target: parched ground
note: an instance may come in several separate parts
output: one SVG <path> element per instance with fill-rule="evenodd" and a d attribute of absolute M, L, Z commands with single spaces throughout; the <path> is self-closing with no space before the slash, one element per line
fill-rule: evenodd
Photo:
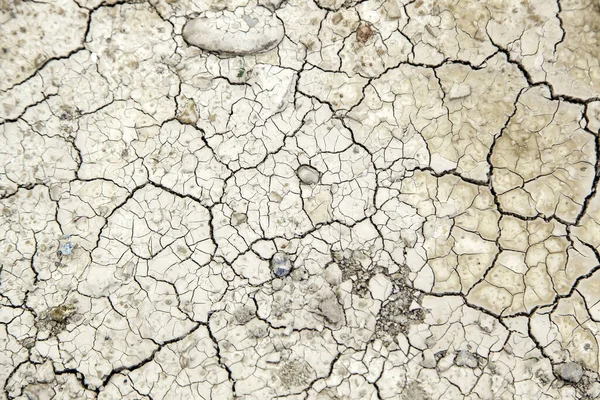
<path fill-rule="evenodd" d="M 600 2 L 591 0 L 0 0 L 0 399 L 169 399 L 253 400 L 600 399 L 600 193 Z"/>

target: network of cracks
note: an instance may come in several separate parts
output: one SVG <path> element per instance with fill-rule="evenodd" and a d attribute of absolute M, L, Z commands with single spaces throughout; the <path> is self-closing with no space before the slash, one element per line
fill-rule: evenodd
<path fill-rule="evenodd" d="M 589 0 L 0 0 L 0 399 L 245 399 L 250 400 L 421 399 L 600 399 L 600 196 L 597 192 L 600 165 L 600 2 Z"/>

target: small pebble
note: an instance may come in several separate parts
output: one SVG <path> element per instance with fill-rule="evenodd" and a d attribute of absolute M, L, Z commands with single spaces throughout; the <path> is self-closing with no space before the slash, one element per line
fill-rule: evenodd
<path fill-rule="evenodd" d="M 302 165 L 296 170 L 298 177 L 302 183 L 307 184 L 315 184 L 319 182 L 319 172 L 313 167 L 306 165 Z"/>
<path fill-rule="evenodd" d="M 59 246 L 58 253 L 62 255 L 70 255 L 73 248 L 73 244 L 72 242 L 68 242 Z"/>
<path fill-rule="evenodd" d="M 271 262 L 271 266 L 274 274 L 278 277 L 282 277 L 287 276 L 290 272 L 292 267 L 292 263 L 287 254 L 279 252 L 272 257 Z"/>
<path fill-rule="evenodd" d="M 583 375 L 583 368 L 578 364 L 574 362 L 567 362 L 557 367 L 556 371 L 558 376 L 563 380 L 569 382 L 574 383 L 578 383 L 582 379 Z"/>

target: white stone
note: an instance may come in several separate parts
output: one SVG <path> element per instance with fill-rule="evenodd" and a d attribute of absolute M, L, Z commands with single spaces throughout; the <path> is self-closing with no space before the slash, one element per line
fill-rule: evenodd
<path fill-rule="evenodd" d="M 254 8 L 239 8 L 234 12 L 227 11 L 217 12 L 209 12 L 186 23 L 183 30 L 183 37 L 190 44 L 212 52 L 231 55 L 248 55 L 267 51 L 276 47 L 282 41 L 284 34 L 283 25 L 279 19 L 266 8 L 258 7 Z"/>

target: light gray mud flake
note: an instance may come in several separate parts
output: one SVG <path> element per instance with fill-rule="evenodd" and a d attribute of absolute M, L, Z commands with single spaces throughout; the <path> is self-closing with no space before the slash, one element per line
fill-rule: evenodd
<path fill-rule="evenodd" d="M 338 301 L 337 297 L 335 295 L 331 295 L 324 298 L 320 303 L 319 308 L 321 312 L 327 321 L 332 324 L 337 326 L 344 322 L 344 310 Z"/>
<path fill-rule="evenodd" d="M 472 354 L 469 352 L 465 350 L 460 350 L 462 351 L 459 351 L 455 359 L 455 364 L 460 367 L 464 367 L 463 366 L 471 368 L 476 368 L 478 365 L 478 361 L 476 357 Z"/>
<path fill-rule="evenodd" d="M 258 4 L 273 11 L 279 9 L 282 5 L 284 1 L 285 0 L 258 0 Z"/>
<path fill-rule="evenodd" d="M 232 225 L 234 226 L 238 226 L 243 223 L 247 222 L 248 219 L 246 214 L 234 212 L 232 215 L 231 220 Z"/>
<path fill-rule="evenodd" d="M 274 274 L 278 277 L 282 277 L 286 276 L 290 273 L 292 266 L 291 260 L 289 258 L 285 253 L 278 252 L 272 257 L 271 262 L 271 266 Z"/>
<path fill-rule="evenodd" d="M 578 383 L 583 376 L 583 368 L 578 364 L 574 362 L 568 362 L 557 367 L 556 371 L 558 375 L 562 380 L 573 383 Z"/>
<path fill-rule="evenodd" d="M 284 30 L 282 22 L 270 11 L 261 7 L 255 8 L 239 8 L 234 12 L 227 11 L 217 12 L 208 12 L 203 16 L 198 17 L 187 22 L 183 29 L 183 36 L 186 42 L 205 50 L 228 55 L 248 55 L 270 50 L 276 47 L 284 37 Z"/>
<path fill-rule="evenodd" d="M 319 172 L 313 167 L 306 165 L 301 165 L 297 170 L 298 177 L 302 183 L 307 184 L 314 184 L 318 183 L 319 179 Z"/>

